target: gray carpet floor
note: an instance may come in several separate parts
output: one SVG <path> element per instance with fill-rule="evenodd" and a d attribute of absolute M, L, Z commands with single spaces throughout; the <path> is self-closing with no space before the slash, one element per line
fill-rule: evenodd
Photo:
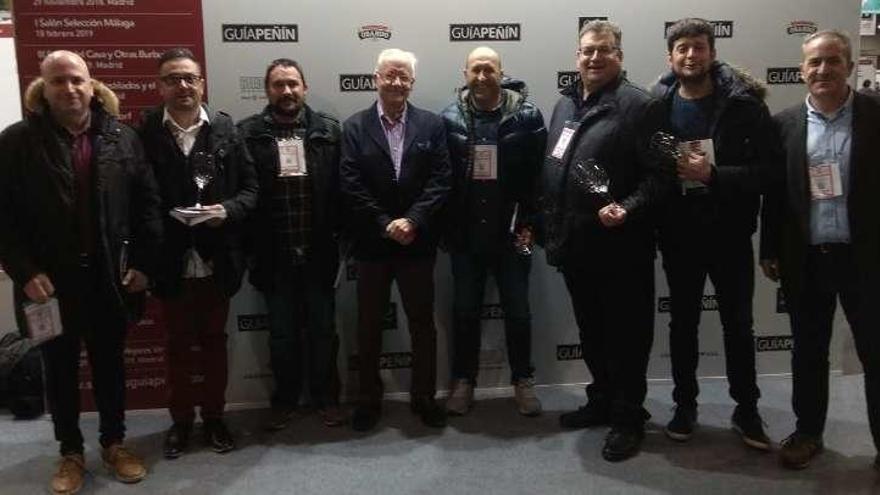
<path fill-rule="evenodd" d="M 111 479 L 102 467 L 96 445 L 97 418 L 88 414 L 81 420 L 88 445 L 86 455 L 90 471 L 83 493 L 240 494 L 570 494 L 795 494 L 880 493 L 880 475 L 871 468 L 875 452 L 867 425 L 861 376 L 832 376 L 829 420 L 825 436 L 826 450 L 807 471 L 793 472 L 779 468 L 774 454 L 764 454 L 748 449 L 730 429 L 728 420 L 733 408 L 724 379 L 701 380 L 700 428 L 688 444 L 673 443 L 661 431 L 672 415 L 669 382 L 651 382 L 646 406 L 653 416 L 641 455 L 617 465 L 603 461 L 600 452 L 606 429 L 562 431 L 557 426 L 558 414 L 583 403 L 582 386 L 548 386 L 537 389 L 546 413 L 536 419 L 517 416 L 510 396 L 488 390 L 468 417 L 453 419 L 445 430 L 423 428 L 404 402 L 387 400 L 380 428 L 368 434 L 357 434 L 346 428 L 326 429 L 315 414 L 303 415 L 285 431 L 273 434 L 262 431 L 266 410 L 236 410 L 229 413 L 229 423 L 236 433 L 239 449 L 223 456 L 210 452 L 198 440 L 182 458 L 170 462 L 161 457 L 162 435 L 169 422 L 163 411 L 136 411 L 128 414 L 129 442 L 147 461 L 150 476 L 138 485 L 124 486 Z M 43 494 L 57 458 L 49 417 L 32 421 L 14 421 L 9 415 L 0 415 L 0 494 Z M 761 410 L 770 436 L 777 442 L 789 434 L 794 425 L 789 403 L 791 383 L 788 377 L 761 377 Z"/>

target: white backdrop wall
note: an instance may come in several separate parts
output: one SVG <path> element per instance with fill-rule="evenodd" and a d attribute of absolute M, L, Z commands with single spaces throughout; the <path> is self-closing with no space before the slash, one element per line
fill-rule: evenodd
<path fill-rule="evenodd" d="M 437 112 L 450 102 L 454 88 L 463 83 L 461 70 L 468 51 L 485 43 L 502 54 L 504 71 L 529 83 L 531 99 L 541 108 L 547 120 L 558 95 L 558 72 L 575 71 L 576 36 L 580 17 L 607 16 L 623 29 L 624 67 L 633 81 L 646 87 L 666 69 L 664 23 L 689 15 L 722 22 L 716 46 L 719 58 L 744 68 L 759 78 L 789 84 L 771 84 L 768 103 L 774 113 L 803 99 L 805 87 L 790 78 L 799 61 L 803 29 L 836 28 L 858 33 L 859 0 L 754 0 L 702 2 L 696 9 L 693 2 L 674 0 L 665 2 L 597 0 L 590 2 L 563 0 L 541 3 L 505 0 L 426 2 L 407 0 L 385 0 L 372 2 L 299 0 L 296 4 L 265 0 L 244 2 L 203 2 L 205 46 L 211 103 L 239 119 L 260 110 L 265 103 L 262 85 L 265 65 L 276 57 L 290 57 L 302 63 L 309 88 L 307 99 L 311 106 L 334 114 L 342 120 L 373 102 L 374 91 L 341 91 L 340 74 L 371 74 L 378 51 L 392 46 L 413 51 L 419 59 L 412 103 Z M 562 278 L 545 264 L 542 251 L 536 251 L 532 273 L 533 355 L 538 383 L 586 382 L 589 377 L 579 356 L 578 335 Z M 247 285 L 234 301 L 228 326 L 231 350 L 230 402 L 262 402 L 271 388 L 263 300 Z M 755 330 L 758 337 L 758 368 L 761 373 L 788 373 L 790 341 L 787 316 L 777 311 L 777 288 L 756 271 Z M 487 288 L 480 387 L 506 385 L 509 379 L 497 293 L 491 285 Z M 407 391 L 409 383 L 408 357 L 409 341 L 403 309 L 395 303 L 392 315 L 397 322 L 384 332 L 385 367 L 386 391 Z M 721 330 L 711 285 L 707 283 L 700 348 L 700 376 L 724 375 Z M 448 375 L 447 338 L 450 329 L 451 277 L 448 260 L 441 254 L 436 267 L 436 313 L 439 355 L 438 386 L 445 389 Z M 354 281 L 347 280 L 338 291 L 338 328 L 343 342 L 340 357 L 343 381 L 353 386 L 356 375 L 347 371 L 347 363 L 354 354 L 356 311 Z M 649 373 L 652 378 L 669 378 L 667 290 L 658 258 L 656 335 Z M 284 24 L 297 41 L 279 42 L 224 42 L 222 24 Z M 450 24 L 513 24 L 518 41 L 450 41 Z M 849 332 L 836 332 L 834 366 L 839 369 Z M 373 30 L 384 37 L 362 39 L 359 33 Z M 349 77 L 347 87 L 363 85 L 363 80 Z M 839 316 L 837 329 L 847 329 Z"/>

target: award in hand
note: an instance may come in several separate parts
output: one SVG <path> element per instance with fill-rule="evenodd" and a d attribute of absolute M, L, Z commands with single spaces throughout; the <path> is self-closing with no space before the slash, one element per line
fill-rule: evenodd
<path fill-rule="evenodd" d="M 614 204 L 615 202 L 610 194 L 610 180 L 605 170 L 596 160 L 591 158 L 585 161 L 578 161 L 571 166 L 571 175 L 575 183 L 580 189 L 589 194 L 594 194 L 598 195 L 609 204 Z"/>
<path fill-rule="evenodd" d="M 195 208 L 201 208 L 202 195 L 205 188 L 214 177 L 215 169 L 214 160 L 212 154 L 199 151 L 194 153 L 191 160 L 193 180 L 197 188 L 197 195 Z"/>

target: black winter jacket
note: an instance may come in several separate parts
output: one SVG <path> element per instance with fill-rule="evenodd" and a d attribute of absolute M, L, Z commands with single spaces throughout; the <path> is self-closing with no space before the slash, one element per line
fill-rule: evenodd
<path fill-rule="evenodd" d="M 13 280 L 17 307 L 26 299 L 21 289 L 37 274 L 44 273 L 50 278 L 61 300 L 84 289 L 75 283 L 80 279 L 78 239 L 73 165 L 69 148 L 63 141 L 62 130 L 47 113 L 40 111 L 9 127 L 0 134 L 0 263 Z M 136 269 L 153 278 L 155 274 L 155 258 L 162 235 L 158 190 L 152 171 L 145 160 L 142 146 L 134 131 L 105 112 L 96 99 L 92 100 L 92 127 L 97 133 L 93 146 L 92 164 L 94 177 L 93 202 L 96 215 L 96 263 L 102 279 L 110 282 L 110 296 L 118 305 L 100 309 L 108 311 L 117 310 L 131 322 L 138 320 L 143 306 L 143 294 L 128 294 L 121 286 L 120 260 L 124 243 L 128 242 L 128 267 Z"/>
<path fill-rule="evenodd" d="M 340 156 L 340 123 L 334 118 L 321 112 L 313 111 L 307 104 L 303 108 L 306 133 L 304 138 L 306 158 L 312 182 L 312 228 L 308 258 L 327 285 L 332 285 L 337 268 L 338 256 L 337 238 L 340 228 L 339 160 Z M 268 106 L 261 113 L 253 115 L 239 122 L 238 128 L 254 161 L 261 193 L 252 219 L 248 221 L 247 234 L 250 260 L 250 283 L 260 291 L 272 290 L 275 269 L 280 265 L 280 261 L 275 259 L 275 233 L 272 221 L 272 191 L 279 172 L 278 148 L 271 130 L 272 120 L 270 110 Z"/>
<path fill-rule="evenodd" d="M 682 229 L 687 230 L 713 225 L 721 227 L 727 234 L 750 235 L 755 232 L 761 192 L 769 179 L 769 172 L 777 144 L 773 141 L 774 131 L 771 117 L 764 100 L 766 89 L 761 83 L 744 72 L 717 60 L 711 67 L 714 89 L 713 96 L 715 100 L 714 112 L 711 117 L 709 134 L 713 141 L 716 162 L 708 189 L 708 199 L 700 202 L 694 209 L 677 188 L 666 202 L 661 226 L 664 237 L 667 233 L 674 235 Z M 652 94 L 664 101 L 666 119 L 663 127 L 669 127 L 669 118 L 673 97 L 679 86 L 675 75 L 671 72 L 662 77 L 652 89 Z"/>
<path fill-rule="evenodd" d="M 537 185 L 547 133 L 540 110 L 527 99 L 527 90 L 523 82 L 505 78 L 503 85 L 505 96 L 501 111 L 501 120 L 498 127 L 498 183 L 502 191 L 503 203 L 501 208 L 504 218 L 512 218 L 515 204 L 519 204 L 517 228 L 533 227 L 536 211 Z M 441 113 L 447 132 L 447 139 L 452 169 L 452 188 L 445 212 L 446 223 L 445 245 L 453 251 L 463 248 L 466 244 L 466 228 L 462 228 L 464 219 L 468 217 L 468 195 L 474 168 L 469 148 L 472 143 L 473 116 L 470 109 L 468 88 L 460 88 L 456 101 L 445 108 Z"/>
<path fill-rule="evenodd" d="M 670 180 L 659 166 L 655 156 L 649 152 L 647 142 L 659 122 L 659 105 L 645 91 L 621 77 L 590 96 L 586 103 L 582 102 L 582 85 L 579 78 L 570 86 L 562 90 L 562 96 L 555 105 L 550 125 L 541 182 L 541 200 L 542 216 L 538 239 L 545 249 L 548 264 L 555 266 L 607 263 L 610 258 L 624 260 L 635 255 L 654 256 L 654 221 L 651 209 L 668 192 Z M 626 222 L 608 229 L 599 222 L 597 211 L 607 203 L 599 195 L 586 193 L 574 184 L 571 173 L 572 165 L 592 159 L 605 169 L 610 180 L 609 193 L 614 200 L 628 211 Z M 561 159 L 554 157 L 553 152 L 568 121 L 577 127 Z M 575 119 L 579 108 L 585 104 L 589 106 L 581 119 Z"/>
<path fill-rule="evenodd" d="M 162 211 L 165 222 L 165 242 L 160 254 L 160 267 L 157 279 L 156 293 L 161 297 L 173 297 L 179 294 L 184 266 L 184 253 L 196 242 L 210 250 L 210 260 L 213 264 L 213 277 L 225 294 L 230 297 L 238 291 L 244 270 L 243 231 L 244 220 L 256 205 L 258 187 L 253 164 L 245 146 L 230 117 L 225 113 L 208 111 L 210 124 L 206 124 L 197 140 L 207 138 L 208 151 L 214 156 L 216 168 L 214 176 L 206 188 L 201 202 L 207 204 L 218 203 L 223 205 L 227 213 L 227 218 L 220 227 L 215 228 L 202 224 L 191 227 L 186 226 L 169 215 L 172 208 L 192 206 L 197 200 L 189 161 L 181 152 L 172 134 L 162 122 L 163 110 L 161 106 L 146 113 L 139 131 L 149 160 L 153 167 L 162 197 Z"/>

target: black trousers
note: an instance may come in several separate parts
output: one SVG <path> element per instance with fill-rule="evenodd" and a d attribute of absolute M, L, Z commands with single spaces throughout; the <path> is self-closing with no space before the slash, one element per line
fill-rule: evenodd
<path fill-rule="evenodd" d="M 880 331 L 877 305 L 880 300 L 880 289 L 876 285 L 868 287 L 854 262 L 851 248 L 847 245 L 827 245 L 820 247 L 811 247 L 807 259 L 804 285 L 798 291 L 788 287 L 783 283 L 794 341 L 792 359 L 793 387 L 792 406 L 797 419 L 797 431 L 818 436 L 823 433 L 827 416 L 829 369 L 829 346 L 832 333 L 833 318 L 838 298 L 853 334 L 857 353 L 864 369 L 864 378 L 869 422 L 875 446 L 880 447 Z"/>
<path fill-rule="evenodd" d="M 81 348 L 84 342 L 92 374 L 90 384 L 99 414 L 100 444 L 105 447 L 124 439 L 125 381 L 123 353 L 126 333 L 126 320 L 108 293 L 109 285 L 97 276 L 94 268 L 82 268 L 75 293 L 58 294 L 64 334 L 43 344 L 42 349 L 46 374 L 46 389 L 48 402 L 54 425 L 55 439 L 60 442 L 61 455 L 83 452 L 83 437 L 79 427 L 80 400 L 79 371 Z"/>
<path fill-rule="evenodd" d="M 746 235 L 726 236 L 714 229 L 697 231 L 690 235 L 661 235 L 660 247 L 671 299 L 670 350 L 674 384 L 673 399 L 679 406 L 696 407 L 699 390 L 696 375 L 699 359 L 699 341 L 698 334 L 706 277 L 710 278 L 715 289 L 723 332 L 726 368 L 730 395 L 741 406 L 750 408 L 756 406 L 760 393 L 756 381 L 752 302 L 753 298 L 755 265 L 751 237 Z"/>
<path fill-rule="evenodd" d="M 412 357 L 411 401 L 417 402 L 433 398 L 436 392 L 436 330 L 434 320 L 434 280 L 433 275 L 435 256 L 421 257 L 397 257 L 376 261 L 359 261 L 357 266 L 358 272 L 357 290 L 358 296 L 358 341 L 360 387 L 358 402 L 361 407 L 376 409 L 380 407 L 383 388 L 379 374 L 382 348 L 382 320 L 387 311 L 392 283 L 396 280 L 404 309 L 411 339 Z"/>
<path fill-rule="evenodd" d="M 604 262 L 598 259 L 589 266 L 563 266 L 562 270 L 569 293 L 580 334 L 583 359 L 594 380 L 587 388 L 588 400 L 598 406 L 609 408 L 613 425 L 642 427 L 649 414 L 642 407 L 646 393 L 646 372 L 653 340 L 654 300 L 654 272 L 652 252 L 624 258 L 619 256 L 612 262 Z"/>

